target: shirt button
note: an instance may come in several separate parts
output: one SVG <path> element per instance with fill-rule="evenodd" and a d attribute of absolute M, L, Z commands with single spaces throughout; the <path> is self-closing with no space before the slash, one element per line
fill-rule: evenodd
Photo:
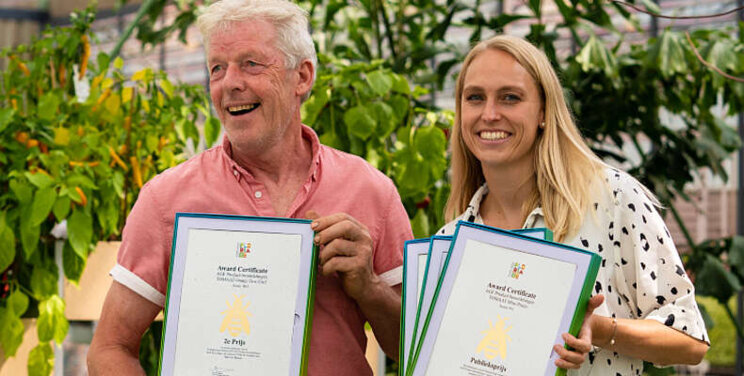
<path fill-rule="evenodd" d="M 262 197 L 262 192 L 260 191 L 256 191 L 254 194 L 255 197 L 259 199 Z"/>

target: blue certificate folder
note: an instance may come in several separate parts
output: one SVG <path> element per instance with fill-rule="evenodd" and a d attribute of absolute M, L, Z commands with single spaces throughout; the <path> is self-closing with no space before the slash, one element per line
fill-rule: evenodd
<path fill-rule="evenodd" d="M 242 375 L 247 373 L 296 376 L 306 374 L 312 316 L 317 249 L 313 242 L 314 235 L 310 220 L 188 213 L 176 213 L 162 341 L 159 375 Z"/>
<path fill-rule="evenodd" d="M 428 312 L 418 312 L 423 318 L 421 339 L 412 339 L 403 375 L 554 375 L 563 373 L 552 364 L 558 356 L 551 350 L 554 343 L 562 343 L 561 332 L 578 334 L 601 258 L 596 254 L 550 241 L 550 234 L 543 239 L 467 222 L 460 222 L 452 239 Z"/>

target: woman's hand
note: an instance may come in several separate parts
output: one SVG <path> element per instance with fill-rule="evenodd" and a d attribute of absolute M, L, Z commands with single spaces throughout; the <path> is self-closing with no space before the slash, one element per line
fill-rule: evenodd
<path fill-rule="evenodd" d="M 559 344 L 554 345 L 554 351 L 561 357 L 555 361 L 555 365 L 560 368 L 569 369 L 578 369 L 586 359 L 586 354 L 592 350 L 592 322 L 595 318 L 592 312 L 604 302 L 604 295 L 596 295 L 589 300 L 583 322 L 579 334 L 578 338 L 568 333 L 563 333 L 562 337 L 569 349 Z"/>

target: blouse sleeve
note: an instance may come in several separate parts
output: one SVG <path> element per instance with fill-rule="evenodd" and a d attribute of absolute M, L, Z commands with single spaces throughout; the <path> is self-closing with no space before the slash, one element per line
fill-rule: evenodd
<path fill-rule="evenodd" d="M 630 317 L 655 320 L 686 334 L 709 343 L 707 332 L 694 296 L 694 287 L 686 273 L 679 255 L 668 230 L 661 217 L 645 193 L 645 189 L 632 177 L 621 173 L 610 177 L 615 206 L 613 230 L 614 234 L 613 246 L 620 256 L 621 274 L 618 278 L 618 283 L 624 284 L 622 291 L 618 291 L 620 298 L 625 299 L 633 311 Z"/>

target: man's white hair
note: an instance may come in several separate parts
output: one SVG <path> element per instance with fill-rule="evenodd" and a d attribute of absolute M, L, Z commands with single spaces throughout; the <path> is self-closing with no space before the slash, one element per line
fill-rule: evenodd
<path fill-rule="evenodd" d="M 314 73 L 317 66 L 317 57 L 314 44 L 310 34 L 307 12 L 292 2 L 285 0 L 219 0 L 208 6 L 197 19 L 197 25 L 204 39 L 205 48 L 209 51 L 209 41 L 213 33 L 226 30 L 232 23 L 255 20 L 262 20 L 274 25 L 277 34 L 275 47 L 281 51 L 285 58 L 285 67 L 292 69 L 297 68 L 302 61 L 308 60 L 312 63 Z M 303 101 L 310 95 L 309 90 L 303 99 Z"/>

